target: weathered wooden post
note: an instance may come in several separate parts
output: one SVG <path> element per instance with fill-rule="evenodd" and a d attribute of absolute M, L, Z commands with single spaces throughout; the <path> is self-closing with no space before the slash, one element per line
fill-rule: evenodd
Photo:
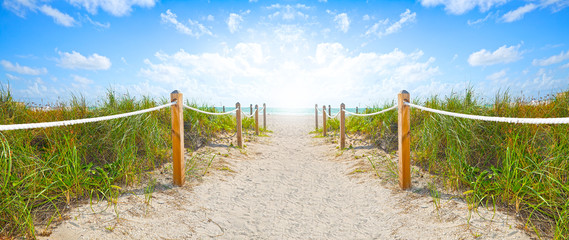
<path fill-rule="evenodd" d="M 172 130 L 173 169 L 173 181 L 174 185 L 179 186 L 183 186 L 185 179 L 185 171 L 184 148 L 184 133 L 183 110 L 183 94 L 176 90 L 171 93 L 171 102 L 177 101 L 175 102 L 177 103 L 171 106 Z"/>
<path fill-rule="evenodd" d="M 319 105 L 315 104 L 315 129 L 317 132 L 318 128 L 318 106 Z"/>
<path fill-rule="evenodd" d="M 331 107 L 332 106 L 328 105 L 328 115 L 331 116 Z"/>
<path fill-rule="evenodd" d="M 341 150 L 345 148 L 345 131 L 346 133 L 345 124 L 345 113 L 343 110 L 345 109 L 345 105 L 343 102 L 340 107 L 340 148 Z"/>
<path fill-rule="evenodd" d="M 356 110 L 356 114 L 360 113 L 358 111 L 358 107 L 356 105 L 356 109 L 354 110 Z"/>
<path fill-rule="evenodd" d="M 322 131 L 323 136 L 326 136 L 327 134 L 326 122 L 327 120 L 326 111 L 326 107 L 327 106 L 323 105 L 323 110 L 322 108 L 323 116 L 323 133 Z"/>
<path fill-rule="evenodd" d="M 223 112 L 225 113 L 226 112 L 225 107 L 226 106 L 223 106 L 222 111 Z"/>
<path fill-rule="evenodd" d="M 410 188 L 411 184 L 410 157 L 410 107 L 403 102 L 410 102 L 410 95 L 405 89 L 398 94 L 398 148 L 399 162 L 398 166 L 399 170 L 399 184 L 402 189 L 406 189 Z"/>
<path fill-rule="evenodd" d="M 255 116 L 254 114 L 255 122 L 255 135 L 259 136 L 259 117 L 258 106 L 256 103 L 255 108 Z"/>
<path fill-rule="evenodd" d="M 263 103 L 263 129 L 267 130 L 266 129 L 266 105 L 267 104 Z"/>
<path fill-rule="evenodd" d="M 250 114 L 248 115 L 252 115 L 253 113 L 253 106 L 254 105 L 250 104 Z"/>
<path fill-rule="evenodd" d="M 238 101 L 236 104 L 236 110 L 237 108 L 236 115 L 236 128 L 237 134 L 236 132 L 237 138 L 237 143 L 238 147 L 242 148 L 243 144 L 242 143 L 242 130 L 241 111 L 240 104 Z"/>

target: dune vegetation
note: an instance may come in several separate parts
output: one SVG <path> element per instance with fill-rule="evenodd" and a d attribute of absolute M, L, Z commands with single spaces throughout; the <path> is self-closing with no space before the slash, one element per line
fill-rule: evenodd
<path fill-rule="evenodd" d="M 171 160 L 171 113 L 169 107 L 160 110 L 129 117 L 99 122 L 60 127 L 5 131 L 0 132 L 0 139 L 2 146 L 0 156 L 0 236 L 22 236 L 34 238 L 37 234 L 33 225 L 40 224 L 50 224 L 53 220 L 60 219 L 65 208 L 80 199 L 109 199 L 120 194 L 121 186 L 137 184 L 144 180 L 145 174 L 161 166 Z M 120 95 L 111 90 L 93 107 L 87 106 L 85 99 L 80 97 L 72 97 L 70 101 L 54 104 L 49 110 L 30 107 L 13 100 L 10 89 L 0 89 L 0 125 L 57 121 L 105 116 L 145 109 L 168 103 L 169 99 L 156 100 L 149 97 L 135 97 L 127 95 Z M 215 116 L 206 115 L 186 110 L 184 114 L 185 124 L 185 144 L 188 149 L 196 149 L 212 139 L 218 134 L 235 131 L 235 117 L 231 115 Z M 252 128 L 254 120 L 248 119 L 244 121 L 244 128 Z M 212 106 L 199 106 L 201 110 L 216 111 Z"/>
<path fill-rule="evenodd" d="M 540 237 L 551 237 L 559 239 L 569 236 L 569 124 L 552 125 L 516 124 L 489 122 L 444 116 L 411 108 L 411 147 L 413 164 L 437 176 L 439 183 L 449 189 L 462 191 L 461 197 L 471 204 L 474 211 L 476 206 L 505 207 L 514 212 L 524 222 L 526 230 L 534 232 Z M 569 94 L 563 93 L 541 99 L 513 98 L 506 92 L 498 93 L 492 102 L 486 102 L 476 97 L 472 89 L 467 89 L 463 94 L 456 93 L 446 97 L 433 96 L 423 100 L 415 100 L 414 103 L 431 108 L 453 112 L 477 115 L 528 118 L 554 118 L 569 117 Z M 388 152 L 397 153 L 397 111 L 391 111 L 387 113 L 370 117 L 348 117 L 346 122 L 348 134 L 360 133 L 368 136 L 376 145 Z M 393 102 L 382 106 L 375 106 L 367 110 L 368 114 L 394 105 Z"/>

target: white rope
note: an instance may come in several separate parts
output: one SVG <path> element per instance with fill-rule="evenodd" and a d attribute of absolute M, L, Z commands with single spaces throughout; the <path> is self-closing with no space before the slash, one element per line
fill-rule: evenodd
<path fill-rule="evenodd" d="M 66 126 L 94 122 L 109 120 L 119 118 L 127 117 L 140 114 L 158 110 L 176 104 L 176 101 L 170 103 L 155 107 L 138 111 L 120 114 L 107 116 L 97 117 L 93 118 L 81 119 L 62 121 L 51 122 L 37 123 L 19 124 L 5 125 L 0 125 L 0 131 L 24 129 L 43 128 L 59 126 Z"/>
<path fill-rule="evenodd" d="M 196 108 L 191 107 L 185 104 L 184 103 L 184 107 L 197 112 L 212 115 L 226 115 L 231 114 L 237 111 L 237 109 L 232 110 L 232 111 L 221 113 L 216 113 L 204 111 Z"/>
<path fill-rule="evenodd" d="M 340 113 L 340 111 L 338 112 L 333 116 L 328 115 L 328 118 L 333 119 L 337 117 Z"/>
<path fill-rule="evenodd" d="M 246 117 L 253 117 L 255 113 L 257 110 L 256 108 L 251 115 L 250 113 L 250 115 L 245 113 L 246 112 L 242 112 L 242 114 Z"/>
<path fill-rule="evenodd" d="M 386 112 L 389 111 L 396 109 L 397 105 L 391 107 L 374 113 L 364 114 L 359 114 L 348 111 L 344 109 L 342 110 L 347 114 L 355 116 L 371 116 L 381 114 Z"/>
<path fill-rule="evenodd" d="M 481 116 L 465 114 L 456 113 L 439 110 L 429 108 L 417 105 L 411 103 L 405 102 L 406 105 L 425 111 L 456 117 L 470 119 L 487 121 L 500 122 L 512 123 L 535 124 L 569 124 L 569 117 L 563 118 L 519 118 L 499 117 Z"/>

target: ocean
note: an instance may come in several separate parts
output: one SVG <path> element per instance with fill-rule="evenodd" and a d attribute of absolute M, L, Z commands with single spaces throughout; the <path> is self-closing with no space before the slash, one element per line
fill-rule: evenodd
<path fill-rule="evenodd" d="M 267 114 L 272 115 L 314 115 L 315 113 L 315 109 L 313 108 L 277 108 L 267 107 Z M 339 110 L 339 108 L 331 108 L 331 115 L 334 116 Z M 242 109 L 245 113 L 249 114 L 250 112 L 250 107 L 248 106 L 246 107 L 242 107 Z M 351 112 L 355 112 L 357 110 L 354 108 L 346 108 L 346 110 Z M 226 107 L 225 110 L 227 111 L 231 111 L 235 109 L 235 107 Z M 219 107 L 215 107 L 217 111 L 221 112 L 223 108 Z M 366 111 L 365 110 L 365 108 L 359 108 L 360 112 Z M 319 115 L 321 115 L 320 111 L 323 108 L 319 107 Z M 261 110 L 261 106 L 259 109 Z"/>

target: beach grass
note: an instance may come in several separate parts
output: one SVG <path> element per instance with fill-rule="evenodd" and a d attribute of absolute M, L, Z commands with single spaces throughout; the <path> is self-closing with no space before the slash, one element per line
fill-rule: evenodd
<path fill-rule="evenodd" d="M 504 207 L 514 212 L 524 223 L 523 228 L 542 237 L 559 239 L 566 238 L 569 234 L 569 124 L 553 125 L 512 124 L 463 119 L 440 115 L 411 108 L 411 139 L 412 163 L 439 177 L 440 181 L 446 188 L 463 192 L 463 198 L 474 206 Z M 498 93 L 492 102 L 488 103 L 476 97 L 474 91 L 470 88 L 462 93 L 455 93 L 445 97 L 436 96 L 412 102 L 431 108 L 453 112 L 477 115 L 528 118 L 552 118 L 569 117 L 569 99 L 567 94 L 560 94 L 541 99 L 513 98 L 506 92 Z M 366 134 L 377 145 L 393 151 L 397 149 L 397 111 L 391 111 L 387 113 L 371 117 L 350 117 L 346 119 L 347 131 L 353 134 L 357 132 Z M 389 102 L 381 107 L 374 106 L 367 112 L 375 112 L 395 104 Z"/>
<path fill-rule="evenodd" d="M 171 160 L 171 113 L 169 107 L 157 111 L 129 117 L 99 122 L 60 127 L 6 131 L 0 132 L 1 151 L 0 156 L 0 236 L 19 236 L 27 238 L 35 238 L 37 234 L 34 225 L 49 225 L 52 221 L 62 219 L 63 210 L 78 200 L 92 198 L 112 199 L 123 186 L 141 183 L 147 172 L 154 170 Z M 145 109 L 168 103 L 167 99 L 156 100 L 149 97 L 135 97 L 127 95 L 120 95 L 110 89 L 107 94 L 96 107 L 88 107 L 84 98 L 73 96 L 70 101 L 53 104 L 50 110 L 33 108 L 14 101 L 9 89 L 3 88 L 0 91 L 0 125 L 11 124 L 45 122 L 105 116 Z M 184 111 L 186 148 L 195 149 L 221 132 L 232 132 L 235 128 L 235 118 L 229 115 L 221 116 L 209 116 L 191 111 Z M 214 111 L 214 107 L 200 106 L 201 110 Z"/>

